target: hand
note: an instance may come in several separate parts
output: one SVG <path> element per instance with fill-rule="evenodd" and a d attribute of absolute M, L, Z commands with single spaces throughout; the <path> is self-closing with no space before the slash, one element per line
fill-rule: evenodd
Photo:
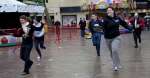
<path fill-rule="evenodd" d="M 139 28 L 140 26 L 138 23 L 135 28 Z"/>

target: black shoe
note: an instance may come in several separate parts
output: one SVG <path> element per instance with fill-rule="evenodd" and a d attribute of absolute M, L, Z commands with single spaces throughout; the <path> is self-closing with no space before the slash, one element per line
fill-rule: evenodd
<path fill-rule="evenodd" d="M 93 46 L 96 46 L 96 44 L 93 44 Z"/>
<path fill-rule="evenodd" d="M 20 75 L 29 75 L 31 73 L 27 72 L 24 72 Z"/>
<path fill-rule="evenodd" d="M 42 47 L 40 48 L 42 49 L 46 49 L 46 47 L 44 46 Z"/>
<path fill-rule="evenodd" d="M 141 44 L 141 41 L 138 42 Z"/>
<path fill-rule="evenodd" d="M 137 44 L 135 47 L 136 48 L 138 48 Z"/>
<path fill-rule="evenodd" d="M 100 56 L 100 54 L 97 54 L 97 56 Z"/>

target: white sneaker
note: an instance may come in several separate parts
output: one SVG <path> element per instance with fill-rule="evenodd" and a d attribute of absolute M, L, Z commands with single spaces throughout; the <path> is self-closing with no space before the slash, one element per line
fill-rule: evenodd
<path fill-rule="evenodd" d="M 116 65 L 113 69 L 115 71 L 119 71 L 119 69 Z"/>
<path fill-rule="evenodd" d="M 41 61 L 41 57 L 38 56 L 37 59 L 39 61 Z"/>

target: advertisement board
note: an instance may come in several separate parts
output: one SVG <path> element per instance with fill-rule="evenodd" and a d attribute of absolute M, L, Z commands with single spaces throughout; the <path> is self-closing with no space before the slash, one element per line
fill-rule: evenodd
<path fill-rule="evenodd" d="M 0 47 L 3 46 L 11 46 L 16 45 L 17 41 L 17 38 L 10 35 L 3 35 L 1 36 L 0 37 Z"/>

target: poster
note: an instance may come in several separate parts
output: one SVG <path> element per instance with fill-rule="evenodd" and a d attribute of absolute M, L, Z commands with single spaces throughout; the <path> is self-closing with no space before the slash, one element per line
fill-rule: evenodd
<path fill-rule="evenodd" d="M 75 15 L 64 15 L 63 14 L 62 19 L 63 26 L 67 26 L 73 24 L 71 23 L 77 24 L 77 16 Z"/>
<path fill-rule="evenodd" d="M 5 46 L 16 45 L 17 39 L 17 38 L 10 35 L 4 35 L 0 36 L 0 46 Z"/>

